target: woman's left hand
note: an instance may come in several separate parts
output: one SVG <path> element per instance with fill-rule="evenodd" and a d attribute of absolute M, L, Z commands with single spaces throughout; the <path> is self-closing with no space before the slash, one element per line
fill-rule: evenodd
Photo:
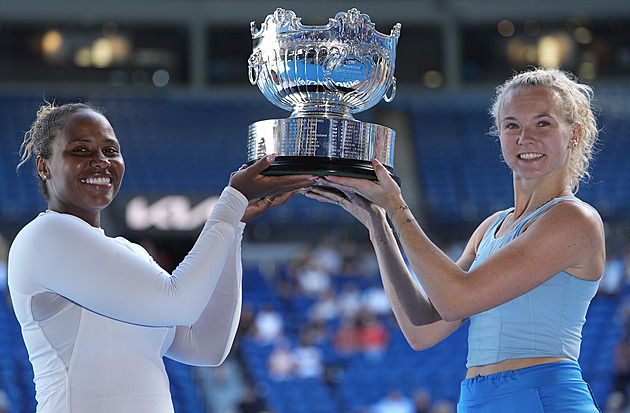
<path fill-rule="evenodd" d="M 253 164 L 249 166 L 244 165 L 230 176 L 229 185 L 240 192 L 249 200 L 258 200 L 263 197 L 267 197 L 281 194 L 312 185 L 316 177 L 309 174 L 268 176 L 260 174 L 274 162 L 276 155 L 272 154 L 263 157 Z"/>
<path fill-rule="evenodd" d="M 241 220 L 241 221 L 246 223 L 266 213 L 270 209 L 285 204 L 291 197 L 297 193 L 297 190 L 288 192 L 275 196 L 269 196 L 249 201 L 248 205 Z"/>

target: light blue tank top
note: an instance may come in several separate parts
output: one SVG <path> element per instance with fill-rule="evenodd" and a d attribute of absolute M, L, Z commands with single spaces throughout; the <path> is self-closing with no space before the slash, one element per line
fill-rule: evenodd
<path fill-rule="evenodd" d="M 507 359 L 531 357 L 564 357 L 577 361 L 580 350 L 582 329 L 588 307 L 598 288 L 599 281 L 586 281 L 570 275 L 565 272 L 560 272 L 543 284 L 527 293 L 495 308 L 470 317 L 467 367 L 496 363 Z M 533 212 L 504 236 L 496 238 L 494 233 L 513 208 L 503 211 L 492 223 L 484 235 L 478 250 L 478 255 L 471 269 L 482 262 L 491 254 L 518 236 L 525 225 L 552 205 L 567 199 L 575 199 L 572 195 L 553 199 Z"/>

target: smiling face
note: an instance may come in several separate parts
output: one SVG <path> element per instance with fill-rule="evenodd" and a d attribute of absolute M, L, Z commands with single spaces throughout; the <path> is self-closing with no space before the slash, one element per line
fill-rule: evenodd
<path fill-rule="evenodd" d="M 570 157 L 572 143 L 577 139 L 578 124 L 570 124 L 567 120 L 560 96 L 556 91 L 550 88 L 534 86 L 514 89 L 507 92 L 501 110 L 499 118 L 499 135 L 504 158 L 512 170 L 516 180 L 526 180 L 544 177 L 558 177 L 558 179 L 568 179 L 568 164 Z"/>
<path fill-rule="evenodd" d="M 38 173 L 46 182 L 50 196 L 48 203 L 49 209 L 59 212 L 71 214 L 83 219 L 94 226 L 100 226 L 100 211 L 111 203 L 118 191 L 124 174 L 125 167 L 119 143 L 109 122 L 104 116 L 92 110 L 82 109 L 67 116 L 53 143 L 51 158 L 45 160 L 40 157 L 36 159 Z"/>

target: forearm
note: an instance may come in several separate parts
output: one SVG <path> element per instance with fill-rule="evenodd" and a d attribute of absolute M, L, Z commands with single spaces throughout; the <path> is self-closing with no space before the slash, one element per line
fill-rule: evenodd
<path fill-rule="evenodd" d="M 370 238 L 376 254 L 380 270 L 384 288 L 398 321 L 405 320 L 412 325 L 417 326 L 430 323 L 435 321 L 434 309 L 424 293 L 408 269 L 401 254 L 392 230 L 384 219 L 376 228 L 370 230 Z"/>
<path fill-rule="evenodd" d="M 191 326 L 178 326 L 176 335 L 173 343 L 167 354 L 171 358 L 190 364 L 215 366 L 221 364 L 227 356 L 232 346 L 240 319 L 242 299 L 241 234 L 237 238 L 233 244 L 225 266 L 211 297 L 206 307 L 197 322 Z"/>
<path fill-rule="evenodd" d="M 385 208 L 387 213 L 409 262 L 419 281 L 432 303 L 432 307 L 440 313 L 441 318 L 448 319 L 448 305 L 457 295 L 462 285 L 459 281 L 463 280 L 465 272 L 430 240 L 418 223 L 402 197 L 393 200 Z"/>
<path fill-rule="evenodd" d="M 422 350 L 433 346 L 445 338 L 461 325 L 460 321 L 452 323 L 444 322 L 441 317 L 407 267 L 401 254 L 392 231 L 383 216 L 382 222 L 371 230 L 371 240 L 377 256 L 383 284 L 386 294 L 398 323 L 409 344 L 416 350 Z"/>

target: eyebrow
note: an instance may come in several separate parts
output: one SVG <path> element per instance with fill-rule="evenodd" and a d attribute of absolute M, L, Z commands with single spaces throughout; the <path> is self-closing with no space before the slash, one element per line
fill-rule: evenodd
<path fill-rule="evenodd" d="M 68 140 L 68 144 L 77 143 L 87 143 L 92 141 L 94 139 L 88 138 L 76 138 L 69 141 Z M 118 143 L 118 141 L 116 139 L 108 138 L 104 140 L 104 142 L 111 143 Z"/>
<path fill-rule="evenodd" d="M 553 116 L 549 114 L 543 113 L 544 114 L 539 114 L 534 116 L 534 119 L 538 119 L 547 117 L 549 118 L 553 118 Z M 502 121 L 511 120 L 517 120 L 517 118 L 513 116 L 507 116 L 503 118 L 502 117 Z"/>

